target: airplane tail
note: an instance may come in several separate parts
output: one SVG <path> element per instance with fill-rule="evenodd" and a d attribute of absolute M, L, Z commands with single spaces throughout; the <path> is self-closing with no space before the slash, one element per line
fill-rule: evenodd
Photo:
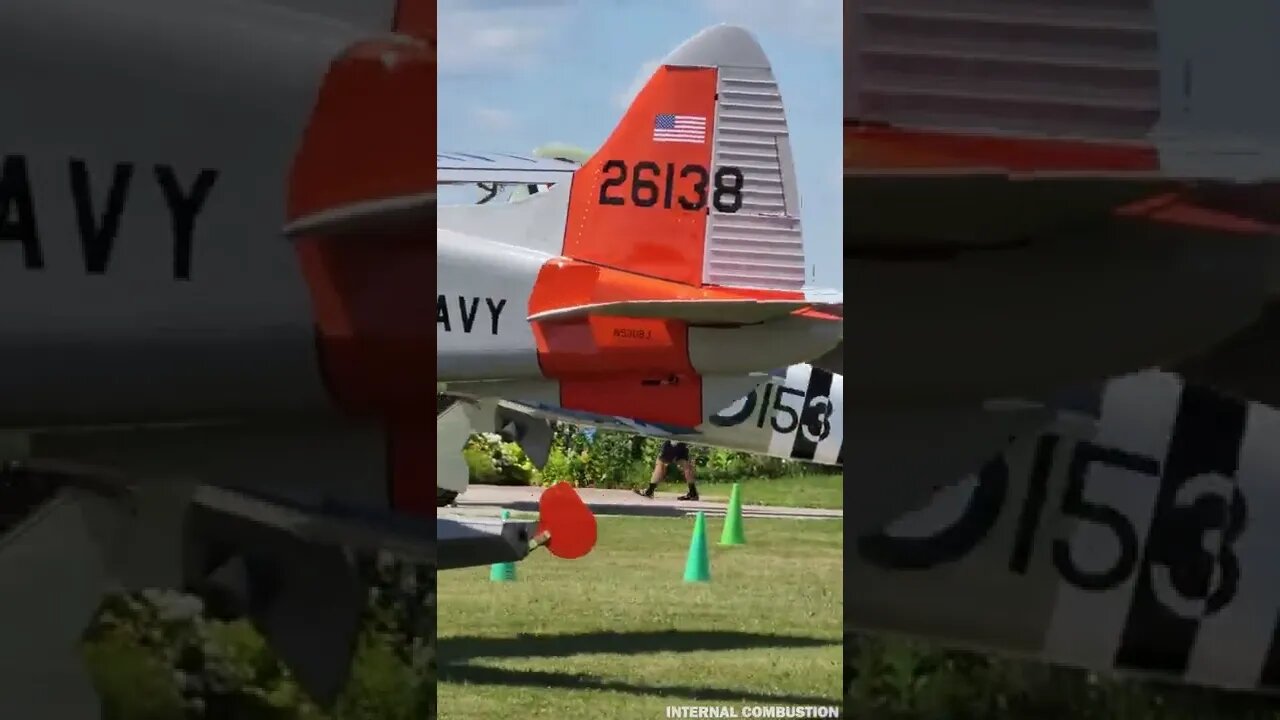
<path fill-rule="evenodd" d="M 609 138 L 573 176 L 568 204 L 563 251 L 565 257 L 696 287 L 745 288 L 796 292 L 804 285 L 806 268 L 801 229 L 800 202 L 783 102 L 769 62 L 757 41 L 742 28 L 722 25 L 706 29 L 669 54 L 635 98 Z"/>
<path fill-rule="evenodd" d="M 601 147 L 564 180 L 556 180 L 552 189 L 515 202 L 440 210 L 436 227 L 458 234 L 493 238 L 546 255 L 532 286 L 527 309 L 542 375 L 559 383 L 559 407 L 680 427 L 697 427 L 712 412 L 746 392 L 738 376 L 806 362 L 829 351 L 839 340 L 843 324 L 805 285 L 807 270 L 800 216 L 800 202 L 783 103 L 768 60 L 758 42 L 742 28 L 721 25 L 704 30 L 667 55 Z M 515 172 L 487 171 L 488 180 L 517 177 Z"/>
<path fill-rule="evenodd" d="M 573 172 L 531 173 L 532 161 L 494 156 L 504 167 L 463 160 L 467 172 L 448 176 L 524 187 L 513 203 L 439 208 L 437 228 L 479 237 L 493 237 L 570 262 L 550 262 L 538 282 L 544 297 L 531 299 L 531 314 L 568 307 L 575 295 L 588 295 L 595 301 L 724 298 L 804 300 L 808 267 L 800 217 L 800 199 L 784 105 L 771 66 L 758 42 L 742 28 L 724 25 L 707 28 L 668 54 L 636 96 L 614 130 L 594 154 L 563 147 L 543 147 L 535 155 L 573 161 L 585 159 Z M 545 192 L 539 184 L 553 183 Z"/>

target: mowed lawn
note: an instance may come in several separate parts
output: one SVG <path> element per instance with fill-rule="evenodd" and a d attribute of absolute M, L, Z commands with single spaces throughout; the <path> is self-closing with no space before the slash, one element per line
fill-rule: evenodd
<path fill-rule="evenodd" d="M 599 542 L 590 555 L 575 561 L 558 560 L 541 549 L 518 565 L 515 583 L 490 583 L 488 567 L 440 572 L 438 582 L 439 719 L 519 717 L 523 720 L 578 718 L 650 719 L 663 716 L 667 705 L 769 703 L 839 705 L 842 699 L 842 520 L 745 520 L 746 546 L 718 547 L 723 520 L 708 518 L 712 582 L 699 585 L 682 580 L 694 519 L 600 517 Z"/>
<path fill-rule="evenodd" d="M 797 476 L 768 479 L 749 479 L 741 482 L 742 503 L 749 505 L 761 505 L 785 507 L 843 509 L 843 475 L 834 474 Z M 698 483 L 700 499 L 708 501 L 728 502 L 733 483 Z M 681 484 L 676 486 L 682 493 L 686 487 Z M 665 485 L 662 490 L 669 489 Z"/>

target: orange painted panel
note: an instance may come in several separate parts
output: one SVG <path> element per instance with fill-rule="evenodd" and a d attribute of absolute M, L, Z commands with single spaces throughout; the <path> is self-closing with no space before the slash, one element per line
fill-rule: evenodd
<path fill-rule="evenodd" d="M 664 318 L 631 318 L 607 316 L 588 316 L 565 320 L 534 321 L 532 327 L 542 372 L 545 377 L 561 379 L 595 377 L 605 374 L 637 373 L 653 377 L 694 372 L 688 353 L 688 323 Z M 564 258 L 556 258 L 543 265 L 531 293 L 528 308 L 529 314 L 610 302 L 642 300 L 750 298 L 763 299 L 795 299 L 803 294 L 791 291 L 740 290 L 694 287 L 671 281 L 628 273 Z"/>
<path fill-rule="evenodd" d="M 287 211 L 289 221 L 325 210 L 357 202 L 436 192 L 436 172 L 433 158 L 436 148 L 436 71 L 434 51 L 421 41 L 402 38 L 364 41 L 353 46 L 332 63 L 323 83 L 291 171 Z"/>
<path fill-rule="evenodd" d="M 707 212 L 714 187 L 711 164 L 717 74 L 714 68 L 663 67 L 659 68 L 598 152 L 573 175 L 563 254 L 576 259 L 694 286 L 701 285 Z M 695 130 L 682 141 L 655 140 L 655 124 L 661 114 L 703 119 L 706 125 L 699 142 Z"/>
<path fill-rule="evenodd" d="M 687 327 L 683 322 L 664 319 L 591 316 L 571 321 L 533 322 L 533 332 L 538 346 L 540 367 L 544 376 L 557 379 L 586 378 L 631 374 L 658 379 L 674 374 L 694 373 L 689 357 Z"/>
<path fill-rule="evenodd" d="M 1050 170 L 1067 171 L 1117 171 L 1150 172 L 1159 170 L 1159 159 L 1156 150 L 1148 145 L 1129 144 L 918 131 L 854 123 L 845 128 L 845 166 L 847 170 L 930 168 L 1002 168 L 1012 171 Z M 1242 208 L 1216 209 L 1212 204 L 1170 193 L 1161 194 L 1115 209 L 1119 216 L 1234 234 L 1256 234 L 1275 233 L 1278 229 L 1257 209 L 1274 207 L 1275 203 L 1264 200 L 1267 190 L 1256 188 L 1238 190 L 1235 200 L 1245 199 Z"/>
<path fill-rule="evenodd" d="M 694 428 L 703 421 L 701 377 L 692 375 L 677 378 L 675 382 L 663 384 L 645 384 L 639 379 L 612 378 L 592 380 L 570 380 L 561 382 L 561 403 L 564 407 L 587 412 L 633 418 L 644 422 L 671 424 Z"/>
<path fill-rule="evenodd" d="M 715 299 L 749 298 L 756 299 L 803 299 L 803 293 L 796 291 L 741 288 L 700 287 L 621 271 L 564 258 L 555 258 L 544 264 L 540 270 L 529 299 L 528 311 L 530 315 L 552 310 L 599 303 L 638 300 Z"/>
<path fill-rule="evenodd" d="M 889 127 L 855 124 L 846 126 L 844 154 L 846 170 L 929 168 L 1002 168 L 1012 171 L 1052 170 L 1067 171 L 1107 170 L 1116 171 L 1155 171 L 1160 165 L 1154 147 L 1142 145 L 1034 138 L 917 131 Z"/>
<path fill-rule="evenodd" d="M 435 276 L 434 227 L 423 227 L 404 234 L 369 237 L 306 237 L 295 240 L 295 249 L 309 290 L 317 326 L 317 343 L 323 376 L 336 404 L 351 414 L 385 417 L 410 415 L 424 418 L 434 395 L 435 333 L 425 320 L 433 314 L 434 294 L 424 281 Z M 364 41 L 353 46 L 333 61 L 324 79 L 290 173 L 287 204 L 289 220 L 357 202 L 390 198 L 435 191 L 435 121 L 436 84 L 434 51 L 421 41 L 401 37 Z"/>
<path fill-rule="evenodd" d="M 300 238 L 295 244 L 316 316 L 321 369 L 329 390 L 342 410 L 356 415 L 382 417 L 422 417 L 435 399 L 436 333 L 427 320 L 434 316 L 435 293 L 422 279 L 435 277 L 435 244 L 419 236 L 383 237 Z"/>

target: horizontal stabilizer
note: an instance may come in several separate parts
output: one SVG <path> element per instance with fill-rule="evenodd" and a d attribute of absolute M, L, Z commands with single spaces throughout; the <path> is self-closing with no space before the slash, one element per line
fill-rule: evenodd
<path fill-rule="evenodd" d="M 602 316 L 646 318 L 664 318 L 684 321 L 692 325 L 738 325 L 757 324 L 781 318 L 812 306 L 811 302 L 798 300 L 706 299 L 684 300 L 653 300 L 623 301 L 583 305 L 540 312 L 529 316 L 528 321 L 548 321 L 574 319 L 591 315 Z"/>
<path fill-rule="evenodd" d="M 1107 220 L 1117 213 L 1177 225 L 1251 235 L 1272 234 L 1276 226 L 1259 219 L 1257 211 L 1233 210 L 1230 203 L 1218 210 L 1224 199 L 1265 206 L 1266 187 L 1214 177 L 1152 172 L 1053 170 L 1017 170 L 937 167 L 930 168 L 846 170 L 845 181 L 845 211 L 858 219 L 848 232 L 850 246 L 864 249 L 928 245 L 998 246 L 1083 223 Z M 929 197 L 927 214 L 918 212 L 920 197 Z"/>
<path fill-rule="evenodd" d="M 481 153 L 437 152 L 437 183 L 442 184 L 463 184 L 486 183 L 511 184 L 550 184 L 568 180 L 579 166 L 575 163 L 555 157 L 526 156 L 500 153 Z"/>
<path fill-rule="evenodd" d="M 845 177 L 845 207 L 850 217 L 858 218 L 849 230 L 850 245 L 869 247 L 927 243 L 951 243 L 967 245 L 999 245 L 1072 223 L 1108 217 L 1116 208 L 1185 186 L 1183 182 L 1149 173 L 1010 172 L 1003 170 L 959 170 L 941 168 L 900 171 L 847 171 Z M 928 212 L 921 212 L 921 198 L 927 198 Z"/>

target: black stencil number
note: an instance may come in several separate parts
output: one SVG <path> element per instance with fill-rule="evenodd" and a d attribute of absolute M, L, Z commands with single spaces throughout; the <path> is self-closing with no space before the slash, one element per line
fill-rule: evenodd
<path fill-rule="evenodd" d="M 795 432 L 800 426 L 800 414 L 793 408 L 785 404 L 783 399 L 785 395 L 801 398 L 805 398 L 805 392 L 797 389 L 784 386 L 778 386 L 772 406 L 774 413 L 770 423 L 774 431 L 784 435 Z M 779 425 L 779 419 L 783 414 L 789 419 L 784 427 Z"/>
<path fill-rule="evenodd" d="M 630 205 L 643 208 L 659 206 L 668 210 L 675 204 L 687 211 L 700 211 L 706 207 L 709 200 L 720 213 L 735 213 L 741 210 L 744 175 L 739 168 L 728 166 L 717 169 L 714 178 L 714 189 L 709 188 L 713 180 L 707 168 L 697 164 L 688 164 L 678 168 L 671 162 L 664 166 L 652 161 L 639 161 L 630 169 L 626 161 L 614 159 L 605 162 L 602 168 L 603 180 L 599 189 L 598 201 L 600 205 L 621 206 Z M 675 184 L 677 178 L 693 185 L 677 192 Z"/>
<path fill-rule="evenodd" d="M 625 184 L 627 175 L 627 164 L 621 160 L 609 160 L 604 164 L 603 171 L 606 177 L 599 190 L 599 203 L 603 205 L 611 205 L 620 206 L 625 204 L 625 198 L 608 194 L 610 189 Z M 609 176 L 612 171 L 617 171 L 616 176 Z"/>
<path fill-rule="evenodd" d="M 775 432 L 785 435 L 795 433 L 804 424 L 811 428 L 810 432 L 821 439 L 830 433 L 829 417 L 830 413 L 830 401 L 821 407 L 805 408 L 804 414 L 786 403 L 786 397 L 805 398 L 806 391 L 767 382 L 764 386 L 763 399 L 759 397 L 754 389 L 748 394 L 742 407 L 729 414 L 711 415 L 710 422 L 719 427 L 732 427 L 746 422 L 758 407 L 756 426 L 763 428 L 767 421 Z"/>
<path fill-rule="evenodd" d="M 807 439 L 812 442 L 817 443 L 827 438 L 831 431 L 830 417 L 833 410 L 833 405 L 829 397 L 815 397 L 806 403 L 802 412 L 800 422 L 801 429 Z"/>
<path fill-rule="evenodd" d="M 1221 610 L 1234 599 L 1239 586 L 1240 564 L 1233 547 L 1245 529 L 1247 517 L 1246 500 L 1234 483 L 1220 476 L 1200 475 L 1187 479 L 1179 489 L 1173 504 L 1162 518 L 1161 531 L 1152 541 L 1155 558 L 1151 567 L 1153 587 L 1157 599 L 1175 614 L 1190 619 L 1211 615 Z"/>
<path fill-rule="evenodd" d="M 715 176 L 715 187 L 712 200 L 714 207 L 722 213 L 737 213 L 743 205 L 742 194 L 744 176 L 739 168 L 727 166 L 717 169 Z"/>
<path fill-rule="evenodd" d="M 1069 542 L 1063 538 L 1054 540 L 1052 551 L 1053 563 L 1064 579 L 1083 590 L 1096 592 L 1114 588 L 1131 576 L 1136 568 L 1139 557 L 1139 539 L 1133 523 L 1118 509 L 1087 500 L 1084 496 L 1085 481 L 1090 464 L 1099 463 L 1154 477 L 1159 474 L 1159 464 L 1152 459 L 1113 449 L 1099 447 L 1090 443 L 1080 443 L 1073 455 L 1068 468 L 1068 484 L 1062 502 L 1062 512 L 1064 516 L 1103 527 L 1115 537 L 1120 549 L 1119 556 L 1112 566 L 1101 572 L 1091 572 L 1081 569 L 1072 556 Z"/>
<path fill-rule="evenodd" d="M 684 179 L 692 176 L 697 176 L 693 188 L 694 198 L 689 200 L 682 194 L 679 199 L 679 203 L 684 210 L 695 211 L 700 210 L 706 206 L 709 175 L 706 169 L 699 165 L 686 165 L 680 172 L 680 177 Z"/>
<path fill-rule="evenodd" d="M 635 166 L 630 195 L 632 203 L 638 207 L 652 207 L 658 203 L 660 194 L 658 185 L 655 181 L 662 170 L 656 163 L 648 161 L 641 161 Z"/>

